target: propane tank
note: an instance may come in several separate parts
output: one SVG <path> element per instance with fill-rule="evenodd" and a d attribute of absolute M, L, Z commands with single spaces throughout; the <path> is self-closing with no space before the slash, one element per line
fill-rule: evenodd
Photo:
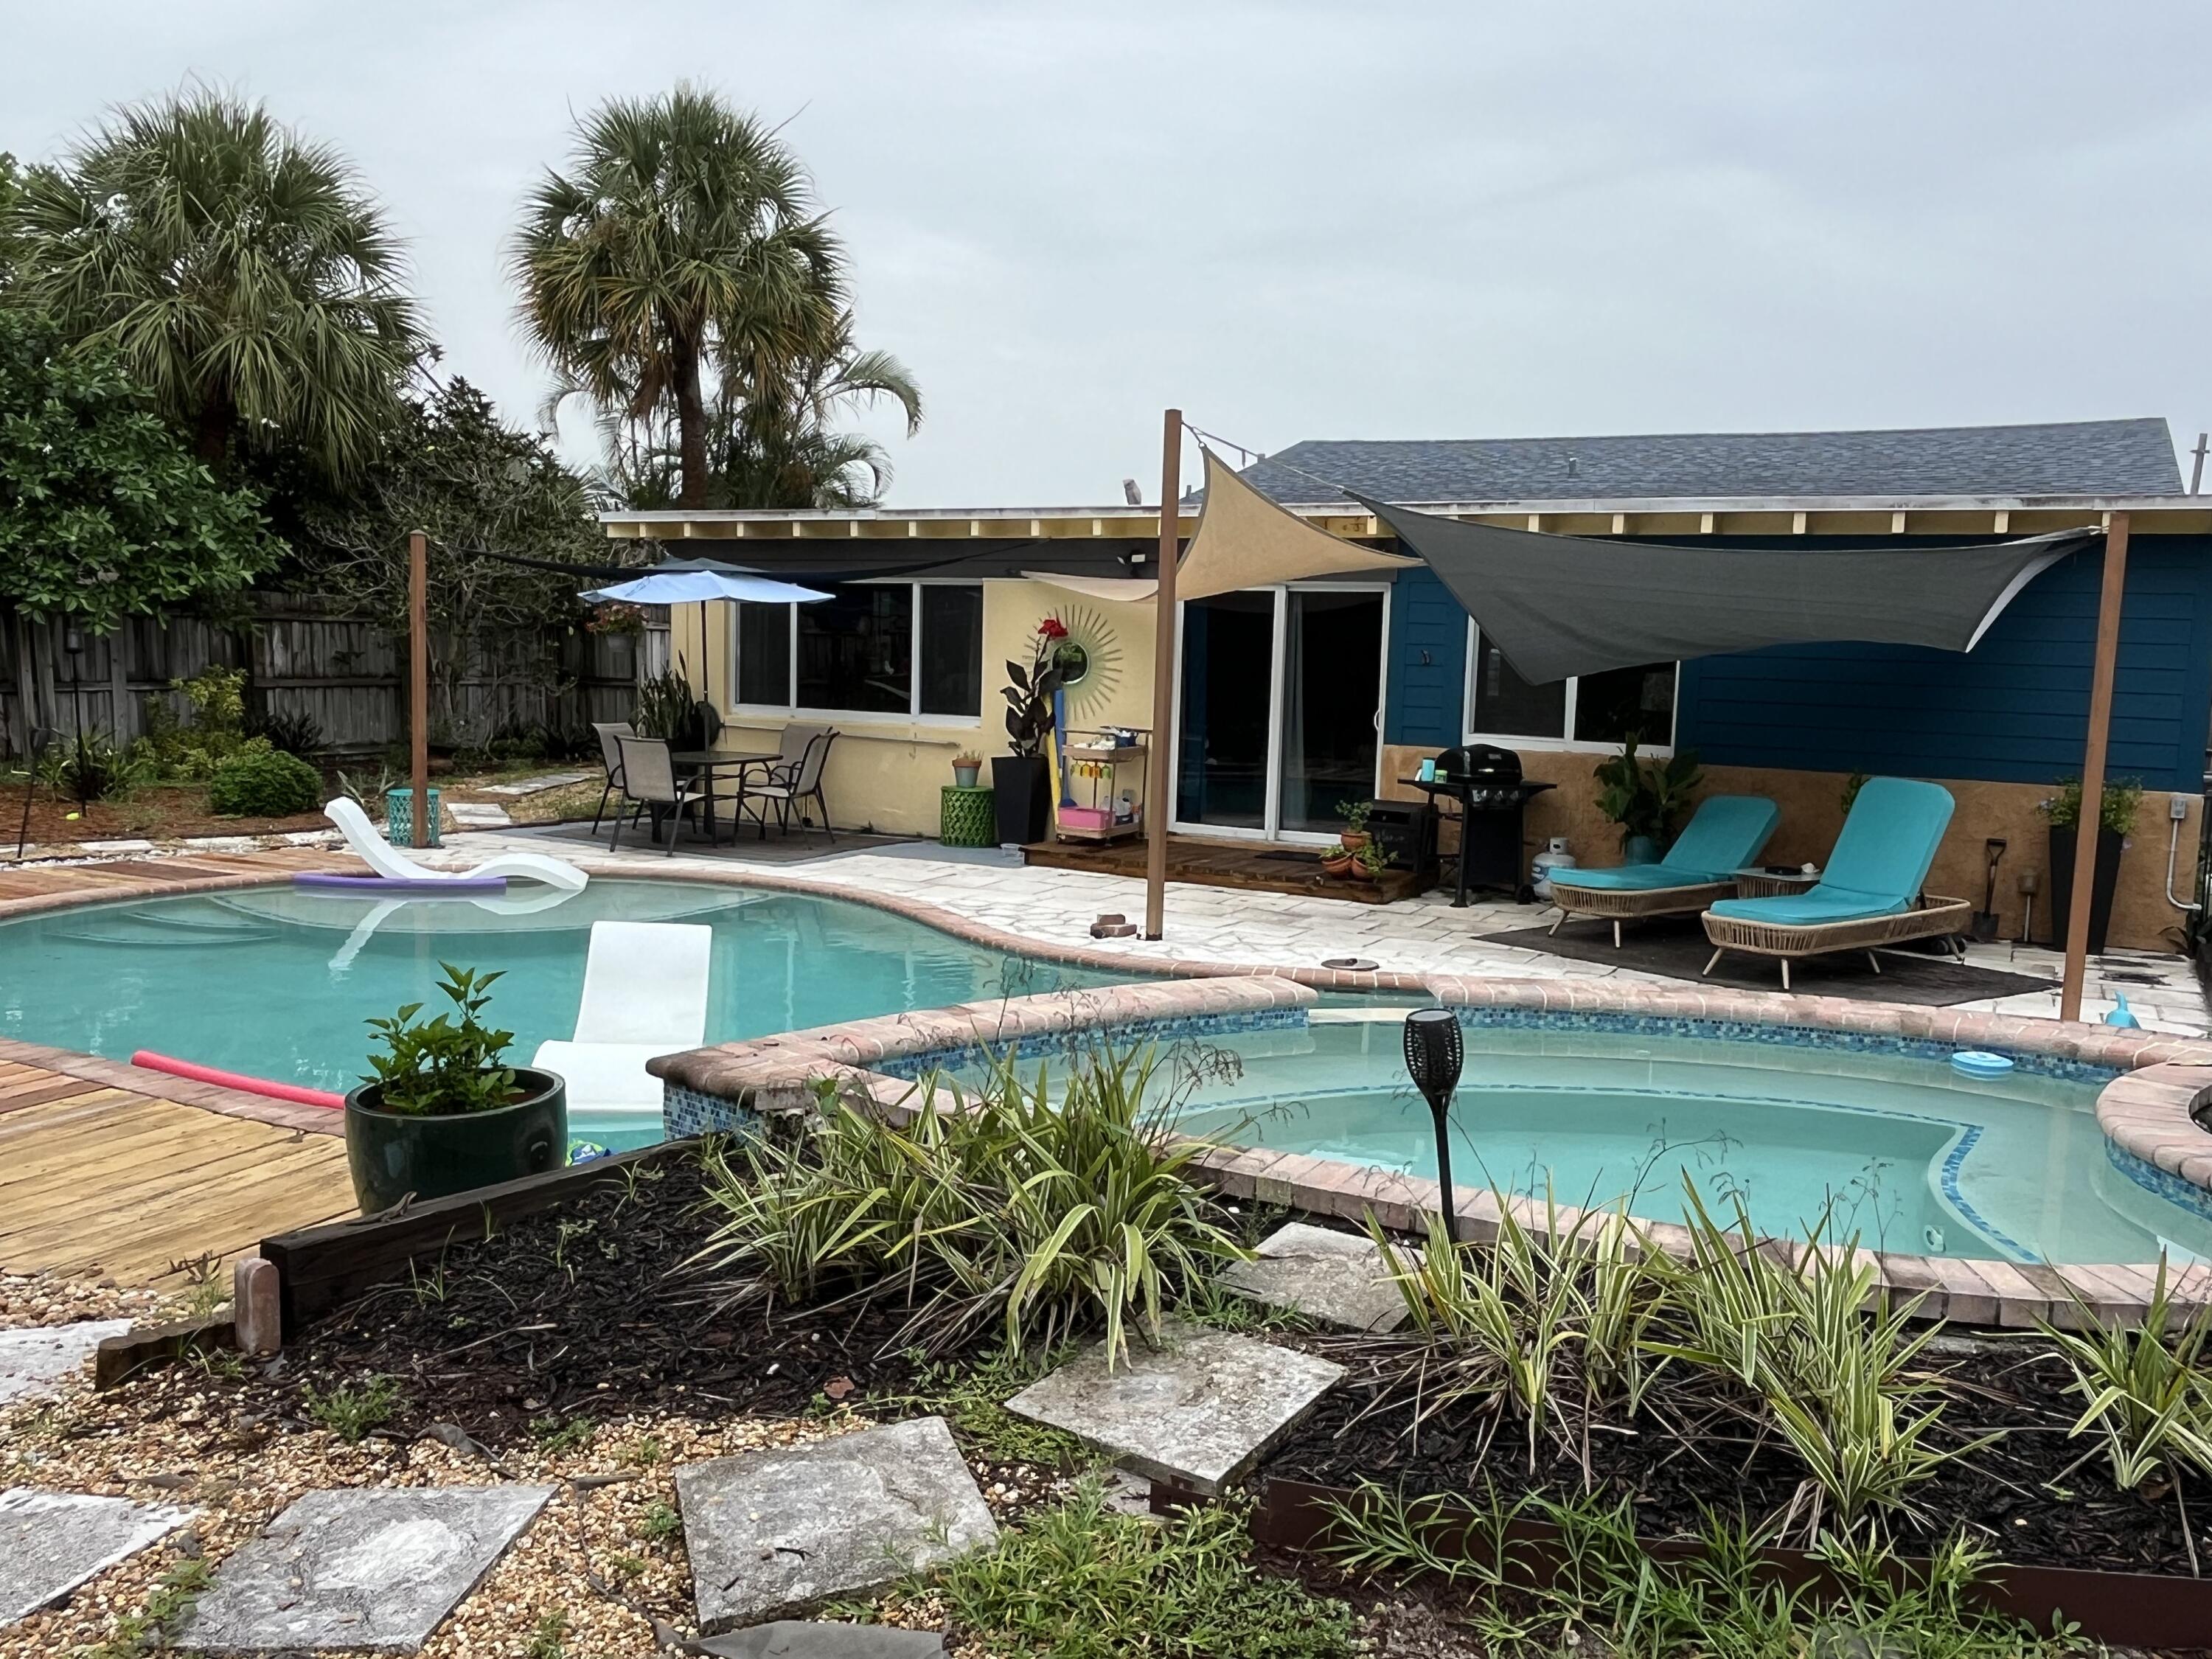
<path fill-rule="evenodd" d="M 1535 855 L 1531 866 L 1532 890 L 1538 900 L 1548 899 L 1552 894 L 1550 873 L 1553 869 L 1575 867 L 1577 860 L 1567 849 L 1567 840 L 1564 837 L 1553 837 L 1547 842 L 1545 849 Z"/>

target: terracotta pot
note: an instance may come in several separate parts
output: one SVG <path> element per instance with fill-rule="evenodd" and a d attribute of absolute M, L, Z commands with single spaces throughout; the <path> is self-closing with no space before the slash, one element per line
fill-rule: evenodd
<path fill-rule="evenodd" d="M 1366 846 L 1372 839 L 1370 832 L 1346 830 L 1340 832 L 1340 842 L 1346 852 L 1355 853 Z"/>
<path fill-rule="evenodd" d="M 1348 854 L 1328 857 L 1322 860 L 1322 869 L 1327 875 L 1336 878 L 1343 878 L 1352 875 L 1357 869 L 1357 860 Z"/>

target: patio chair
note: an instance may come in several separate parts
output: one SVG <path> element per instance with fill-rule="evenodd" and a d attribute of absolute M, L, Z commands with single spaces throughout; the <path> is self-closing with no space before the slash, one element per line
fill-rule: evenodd
<path fill-rule="evenodd" d="M 608 801 L 620 785 L 622 764 L 618 738 L 636 735 L 635 726 L 627 721 L 607 723 L 592 722 L 592 726 L 599 744 L 605 775 L 605 784 L 592 827 L 594 836 L 601 823 Z"/>
<path fill-rule="evenodd" d="M 659 1121 L 664 1089 L 645 1067 L 650 1059 L 702 1045 L 708 1013 L 713 930 L 705 925 L 599 921 L 592 924 L 579 1012 L 572 1040 L 550 1040 L 538 1046 L 531 1064 L 559 1074 L 565 1081 L 569 1109 L 623 1112 Z"/>
<path fill-rule="evenodd" d="M 1550 931 L 1555 934 L 1570 915 L 1583 915 L 1611 921 L 1615 949 L 1622 945 L 1622 920 L 1671 915 L 1693 915 L 1735 893 L 1734 872 L 1754 862 L 1778 823 L 1779 811 L 1774 802 L 1763 797 L 1712 796 L 1702 802 L 1680 836 L 1658 863 L 1594 869 L 1553 869 L 1550 874 L 1553 899 L 1561 913 Z"/>
<path fill-rule="evenodd" d="M 677 779 L 669 744 L 661 739 L 618 735 L 617 740 L 621 756 L 621 788 L 624 802 L 629 805 L 631 823 L 650 811 L 656 825 L 665 818 L 668 825 L 665 854 L 672 855 L 684 812 L 704 799 L 700 788 L 692 782 Z M 611 849 L 618 846 L 623 817 L 618 809 L 611 836 Z"/>
<path fill-rule="evenodd" d="M 1704 971 L 1708 974 L 1729 951 L 1780 958 L 1783 988 L 1788 990 L 1792 960 L 1843 951 L 1863 950 L 1877 974 L 1881 969 L 1875 949 L 1919 938 L 1946 938 L 1962 957 L 1958 936 L 1971 927 L 1972 903 L 1963 898 L 1924 896 L 1921 890 L 1955 805 L 1950 792 L 1931 782 L 1877 777 L 1863 785 L 1819 882 L 1802 894 L 1722 900 L 1711 906 L 1702 917 L 1707 937 L 1716 948 Z"/>
<path fill-rule="evenodd" d="M 834 845 L 834 830 L 830 825 L 823 783 L 828 755 L 839 732 L 833 729 L 815 731 L 795 766 L 769 768 L 763 781 L 744 783 L 743 799 L 752 799 L 761 803 L 756 811 L 760 838 L 764 840 L 767 808 L 772 804 L 776 809 L 781 830 L 788 835 L 792 807 L 798 806 L 803 828 L 812 828 L 807 804 L 810 800 L 821 808 L 824 830 Z"/>
<path fill-rule="evenodd" d="M 786 725 L 780 732 L 777 757 L 743 767 L 739 773 L 732 818 L 740 825 L 745 814 L 747 797 L 756 793 L 753 784 L 787 785 L 795 778 L 814 739 L 824 735 L 830 728 L 817 725 Z M 753 811 L 763 840 L 768 804 L 776 797 L 765 795 Z"/>

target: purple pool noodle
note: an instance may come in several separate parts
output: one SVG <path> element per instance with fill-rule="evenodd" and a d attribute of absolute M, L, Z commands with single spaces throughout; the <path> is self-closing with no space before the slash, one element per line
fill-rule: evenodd
<path fill-rule="evenodd" d="M 464 877 L 429 880 L 394 879 L 378 876 L 353 876 L 318 872 L 295 872 L 291 878 L 295 886 L 350 893 L 397 895 L 462 895 L 501 893 L 507 890 L 507 879 L 505 876 Z"/>

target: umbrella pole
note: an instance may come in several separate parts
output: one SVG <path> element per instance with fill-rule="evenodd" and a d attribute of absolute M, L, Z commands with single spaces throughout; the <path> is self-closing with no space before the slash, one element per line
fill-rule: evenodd
<path fill-rule="evenodd" d="M 427 742 L 428 719 L 428 645 L 427 635 L 427 534 L 418 528 L 409 536 L 410 697 L 410 722 L 411 846 L 416 849 L 429 846 L 428 764 Z"/>
<path fill-rule="evenodd" d="M 1182 421 L 1179 409 L 1164 411 L 1156 620 L 1155 685 L 1145 811 L 1146 821 L 1146 878 L 1144 938 L 1154 941 L 1163 937 L 1165 885 L 1168 863 L 1170 776 L 1177 644 L 1176 574 L 1179 557 L 1179 475 Z"/>
<path fill-rule="evenodd" d="M 2108 516 L 2073 873 L 2068 914 L 2060 1014 L 2066 1020 L 2080 1019 L 2086 981 L 2086 957 L 2105 779 L 2130 531 L 2130 514 L 2119 510 Z"/>

